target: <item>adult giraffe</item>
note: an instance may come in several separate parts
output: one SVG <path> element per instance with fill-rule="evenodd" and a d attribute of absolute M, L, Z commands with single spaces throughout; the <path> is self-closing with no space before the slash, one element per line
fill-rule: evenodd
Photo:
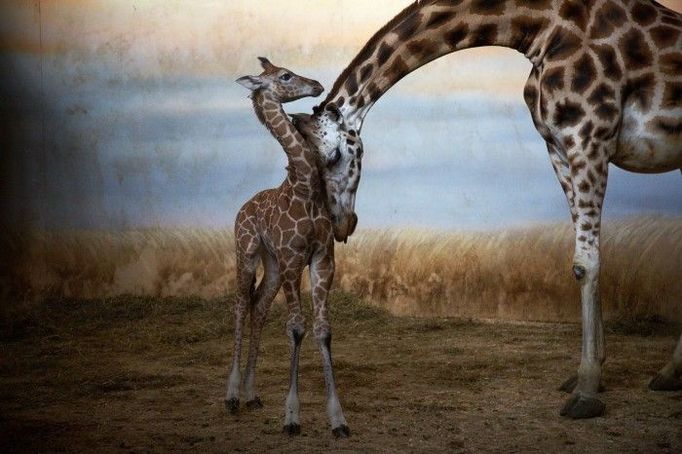
<path fill-rule="evenodd" d="M 349 127 L 360 131 L 364 117 L 376 101 L 404 76 L 438 57 L 467 48 L 495 45 L 513 48 L 524 54 L 534 65 L 523 93 L 537 130 L 546 141 L 551 162 L 568 201 L 575 229 L 574 275 L 580 284 L 583 328 L 581 361 L 576 378 L 569 379 L 563 388 L 574 391 L 560 412 L 574 419 L 602 415 L 605 406 L 597 397 L 603 362 L 605 358 L 601 310 L 598 291 L 600 222 L 609 162 L 630 171 L 652 173 L 682 169 L 682 17 L 651 0 L 425 0 L 410 5 L 374 35 L 336 81 L 330 93 L 316 111 L 332 102 L 339 107 Z M 672 359 L 649 385 L 653 389 L 682 389 L 682 340 L 681 336 Z"/>

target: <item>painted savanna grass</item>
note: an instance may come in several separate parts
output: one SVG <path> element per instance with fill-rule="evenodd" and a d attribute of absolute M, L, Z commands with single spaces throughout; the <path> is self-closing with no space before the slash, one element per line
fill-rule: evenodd
<path fill-rule="evenodd" d="M 399 314 L 535 320 L 576 321 L 580 312 L 578 288 L 570 272 L 573 247 L 573 233 L 569 223 L 489 232 L 447 232 L 415 230 L 390 230 L 360 231 L 351 238 L 348 245 L 337 245 L 335 287 Z M 116 232 L 91 231 L 47 232 L 23 232 L 3 235 L 3 250 L 8 252 L 1 269 L 3 296 L 18 301 L 32 301 L 47 297 L 101 298 L 125 294 L 168 297 L 193 295 L 205 298 L 218 298 L 233 292 L 235 279 L 234 244 L 230 230 L 174 229 L 146 229 Z M 622 319 L 661 318 L 682 321 L 682 218 L 639 218 L 630 220 L 606 223 L 602 236 L 601 295 L 607 317 Z"/>

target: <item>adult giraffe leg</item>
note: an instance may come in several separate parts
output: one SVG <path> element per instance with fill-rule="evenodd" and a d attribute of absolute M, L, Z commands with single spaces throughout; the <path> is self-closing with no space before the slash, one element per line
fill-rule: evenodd
<path fill-rule="evenodd" d="M 332 332 L 327 316 L 327 297 L 333 280 L 334 270 L 334 264 L 333 251 L 329 252 L 324 251 L 314 255 L 310 267 L 310 276 L 314 317 L 313 332 L 319 348 L 321 356 L 325 381 L 327 411 L 331 426 L 333 435 L 338 438 L 348 437 L 350 433 L 337 393 L 331 351 Z"/>
<path fill-rule="evenodd" d="M 242 386 L 247 408 L 252 409 L 262 408 L 262 403 L 255 391 L 255 372 L 261 336 L 271 305 L 281 285 L 280 280 L 280 276 L 276 258 L 264 250 L 262 254 L 262 260 L 264 267 L 264 274 L 262 279 L 257 288 L 250 307 L 251 321 L 251 334 L 249 342 L 249 353 L 245 371 L 245 376 Z"/>
<path fill-rule="evenodd" d="M 672 360 L 653 378 L 649 384 L 649 388 L 656 391 L 667 391 L 682 390 L 682 335 L 681 335 L 673 354 Z"/>
<path fill-rule="evenodd" d="M 568 157 L 576 216 L 574 221 L 575 233 L 575 249 L 573 263 L 574 274 L 580 285 L 582 313 L 582 340 L 581 361 L 576 385 L 572 395 L 567 401 L 561 411 L 561 415 L 573 418 L 588 418 L 602 415 L 606 406 L 597 398 L 601 376 L 601 368 L 605 359 L 602 314 L 599 292 L 600 253 L 599 246 L 602 206 L 607 182 L 608 166 L 607 158 L 610 154 L 613 141 L 607 142 L 593 140 L 583 153 L 568 153 Z"/>
<path fill-rule="evenodd" d="M 233 355 L 227 386 L 225 402 L 226 407 L 230 413 L 235 414 L 239 408 L 240 372 L 240 364 L 244 322 L 246 313 L 250 306 L 253 295 L 256 271 L 259 259 L 258 251 L 260 244 L 255 236 L 245 240 L 243 245 L 237 243 L 237 286 L 235 308 L 235 323 Z"/>
<path fill-rule="evenodd" d="M 290 435 L 300 434 L 300 406 L 298 392 L 298 371 L 300 347 L 305 334 L 305 320 L 301 310 L 300 297 L 300 284 L 303 265 L 300 257 L 293 257 L 289 260 L 285 261 L 280 260 L 280 271 L 282 279 L 282 284 L 288 307 L 288 317 L 286 325 L 286 331 L 290 346 L 290 386 L 285 405 L 285 420 L 283 431 Z"/>
<path fill-rule="evenodd" d="M 547 145 L 550 161 L 567 200 L 571 214 L 571 218 L 575 228 L 577 215 L 571 175 L 570 172 L 568 160 L 561 155 L 559 149 L 553 144 L 547 143 Z M 578 381 L 578 375 L 575 374 L 571 376 L 559 386 L 558 390 L 570 393 L 574 391 Z M 603 392 L 603 387 L 600 383 L 599 388 L 599 392 Z"/>
<path fill-rule="evenodd" d="M 577 215 L 575 205 L 574 194 L 568 162 L 564 159 L 555 145 L 547 143 L 549 158 L 558 180 L 566 197 L 571 213 L 572 221 L 575 223 Z"/>

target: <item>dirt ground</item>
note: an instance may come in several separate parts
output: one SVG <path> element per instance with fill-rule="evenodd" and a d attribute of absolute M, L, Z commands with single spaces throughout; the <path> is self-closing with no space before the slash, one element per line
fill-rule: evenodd
<path fill-rule="evenodd" d="M 339 292 L 332 297 L 333 351 L 340 396 L 352 434 L 349 439 L 334 440 L 326 417 L 320 357 L 312 337 L 305 338 L 301 361 L 301 435 L 291 438 L 282 434 L 283 408 L 288 382 L 288 347 L 284 334 L 284 308 L 276 304 L 265 336 L 257 373 L 258 390 L 265 406 L 259 410 L 243 409 L 237 418 L 225 412 L 223 398 L 232 343 L 232 318 L 227 304 L 217 300 L 124 297 L 104 300 L 56 300 L 38 306 L 3 309 L 0 360 L 0 447 L 3 452 L 154 452 L 177 451 L 231 452 L 566 452 L 682 452 L 682 392 L 654 393 L 645 388 L 650 377 L 668 360 L 679 332 L 674 327 L 653 322 L 611 324 L 608 330 L 603 399 L 607 405 L 605 417 L 571 422 L 557 415 L 566 396 L 555 388 L 578 367 L 580 334 L 578 325 L 470 322 L 465 320 L 397 318 Z"/>

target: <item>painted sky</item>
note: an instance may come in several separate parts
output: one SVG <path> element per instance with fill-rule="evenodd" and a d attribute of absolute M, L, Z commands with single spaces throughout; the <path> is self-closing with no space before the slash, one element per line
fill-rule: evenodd
<path fill-rule="evenodd" d="M 321 81 L 327 88 L 369 37 L 409 2 L 388 0 L 368 2 L 357 0 L 279 2 L 269 1 L 110 1 L 63 0 L 2 2 L 0 8 L 0 113 L 2 117 L 2 189 L 5 218 L 49 228 L 100 228 L 166 225 L 229 227 L 240 205 L 255 192 L 281 183 L 286 157 L 254 117 L 244 89 L 233 82 L 238 76 L 260 72 L 255 56 L 267 56 L 276 63 Z M 534 129 L 520 93 L 531 66 L 520 54 L 508 49 L 488 48 L 459 52 L 432 63 L 407 77 L 386 95 L 369 114 L 362 131 L 366 152 L 357 208 L 361 227 L 420 226 L 443 228 L 490 228 L 568 219 L 566 202 L 550 167 L 543 142 Z M 682 215 L 682 181 L 678 171 L 660 175 L 637 175 L 612 168 L 605 210 L 607 218 L 645 213 Z M 315 101 L 308 99 L 287 105 L 288 112 L 309 112 Z M 682 0 L 662 2 L 682 11 Z"/>

